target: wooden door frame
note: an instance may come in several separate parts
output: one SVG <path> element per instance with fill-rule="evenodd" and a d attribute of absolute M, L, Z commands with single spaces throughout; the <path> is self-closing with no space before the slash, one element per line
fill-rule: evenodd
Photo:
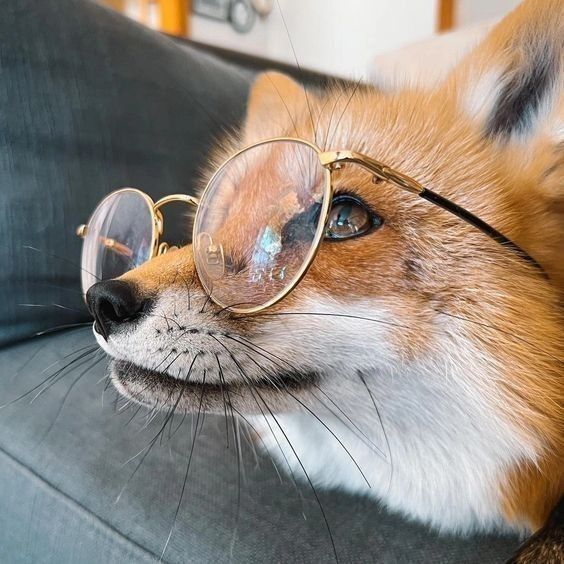
<path fill-rule="evenodd" d="M 454 26 L 456 22 L 456 0 L 438 0 L 437 27 L 437 32 L 443 32 L 451 30 Z"/>

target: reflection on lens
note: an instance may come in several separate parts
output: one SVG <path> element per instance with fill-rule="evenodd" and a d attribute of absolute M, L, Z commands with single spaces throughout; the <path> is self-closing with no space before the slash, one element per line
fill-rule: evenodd
<path fill-rule="evenodd" d="M 103 200 L 95 210 L 89 221 L 82 251 L 82 287 L 84 294 L 95 282 L 117 277 L 149 260 L 153 243 L 154 229 L 151 203 L 145 195 L 135 189 L 123 189 L 112 194 Z"/>
<path fill-rule="evenodd" d="M 194 226 L 194 255 L 199 277 L 204 287 L 216 302 L 237 311 L 247 311 L 274 302 L 296 283 L 308 265 L 323 231 L 323 222 L 329 202 L 329 173 L 321 166 L 316 150 L 304 142 L 280 140 L 251 147 L 232 158 L 214 175 L 200 202 Z"/>

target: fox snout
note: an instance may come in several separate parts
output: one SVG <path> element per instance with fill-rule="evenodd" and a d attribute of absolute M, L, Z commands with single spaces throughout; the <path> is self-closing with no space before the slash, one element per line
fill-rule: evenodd
<path fill-rule="evenodd" d="M 176 285 L 184 287 L 188 291 L 203 296 L 203 291 L 198 283 L 194 265 L 191 246 L 187 246 L 180 249 L 172 250 L 129 272 L 118 279 L 104 280 L 96 283 L 88 291 L 86 295 L 87 306 L 95 321 L 94 329 L 106 342 L 111 335 L 126 328 L 145 314 L 146 316 L 151 311 L 160 292 L 165 289 L 173 289 Z"/>

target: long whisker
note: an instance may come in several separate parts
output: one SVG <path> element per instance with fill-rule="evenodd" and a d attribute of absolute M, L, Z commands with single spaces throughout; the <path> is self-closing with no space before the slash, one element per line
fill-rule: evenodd
<path fill-rule="evenodd" d="M 408 330 L 412 329 L 407 325 L 385 320 L 361 316 L 338 313 L 324 312 L 278 312 L 266 313 L 263 312 L 254 314 L 253 317 L 268 316 L 306 316 L 333 317 L 372 322 Z M 434 310 L 439 314 L 454 318 L 469 323 L 496 331 L 507 336 L 530 346 L 532 352 L 538 354 L 539 352 L 546 355 L 560 363 L 564 361 L 563 359 L 557 357 L 535 344 L 522 337 L 515 335 L 509 331 L 500 328 L 486 323 L 438 310 Z M 437 327 L 431 327 L 426 331 L 444 333 L 444 330 Z M 246 317 L 241 314 L 240 318 Z"/>
<path fill-rule="evenodd" d="M 237 419 L 233 418 L 234 428 L 234 439 L 237 462 L 237 508 L 230 546 L 230 558 L 232 561 L 234 548 L 237 536 L 240 514 L 241 490 L 242 462 L 242 454 L 240 440 L 240 431 Z"/>
<path fill-rule="evenodd" d="M 288 368 L 295 372 L 300 372 L 297 368 L 280 357 L 242 337 L 236 338 L 229 335 L 224 335 L 224 337 L 234 341 L 262 357 L 272 362 L 280 368 L 284 370 Z M 343 410 L 338 407 L 320 387 L 313 383 L 313 386 L 325 395 L 339 410 L 360 434 L 360 438 L 371 449 L 375 449 L 377 454 L 385 458 L 385 456 L 381 449 L 370 440 L 367 436 L 347 415 Z M 342 423 L 348 428 L 348 425 L 333 411 L 311 391 L 309 393 Z M 250 359 L 257 365 L 256 361 L 249 356 Z M 243 338 L 246 342 L 238 340 Z M 264 370 L 260 365 L 259 369 Z M 276 362 L 277 360 L 281 363 Z"/>
<path fill-rule="evenodd" d="M 90 328 L 93 322 L 89 321 L 87 322 L 75 323 L 69 324 L 65 324 L 49 328 L 49 329 L 44 330 L 34 333 L 36 337 L 68 329 L 81 327 L 83 329 Z"/>
<path fill-rule="evenodd" d="M 126 422 L 124 426 L 125 427 L 127 427 L 133 420 L 138 414 L 140 410 L 144 407 L 143 404 L 139 404 L 136 409 L 135 409 L 133 414 Z"/>
<path fill-rule="evenodd" d="M 296 396 L 291 392 L 287 386 L 284 386 L 284 391 L 298 403 L 322 425 L 338 443 L 356 467 L 370 489 L 371 485 L 360 466 L 339 437 L 335 433 L 318 415 Z M 265 368 L 260 365 L 252 356 L 247 353 L 247 357 L 263 372 L 270 381 L 269 375 Z"/>
<path fill-rule="evenodd" d="M 344 89 L 341 89 L 336 97 L 332 107 L 325 133 L 324 141 L 322 146 L 323 150 L 328 150 L 328 138 L 331 131 L 331 127 L 335 111 L 344 93 Z"/>
<path fill-rule="evenodd" d="M 232 410 L 236 413 L 255 434 L 255 435 L 260 441 L 262 445 L 264 452 L 268 454 L 273 467 L 277 474 L 280 482 L 282 485 L 283 480 L 281 475 L 269 449 L 267 448 L 261 435 L 254 425 L 239 411 L 235 407 L 231 406 Z"/>
<path fill-rule="evenodd" d="M 20 367 L 18 370 L 13 373 L 10 379 L 11 382 L 14 382 L 19 376 L 31 363 L 39 354 L 42 351 L 49 345 L 49 340 L 48 342 L 37 348 L 26 360 Z"/>
<path fill-rule="evenodd" d="M 29 281 L 29 284 L 36 286 L 41 287 L 56 289 L 74 293 L 82 296 L 83 294 L 82 290 L 76 288 L 74 284 L 71 286 L 67 286 L 37 282 Z"/>
<path fill-rule="evenodd" d="M 56 303 L 48 304 L 24 303 L 16 304 L 20 307 L 39 308 L 56 308 L 69 311 L 83 314 L 87 314 L 86 308 L 82 309 L 73 308 L 71 307 Z"/>
<path fill-rule="evenodd" d="M 393 475 L 394 469 L 393 462 L 392 453 L 388 437 L 378 408 L 374 397 L 372 392 L 367 383 L 362 373 L 358 371 L 358 375 L 361 381 L 365 387 L 368 393 L 371 400 L 380 423 L 387 447 L 389 457 L 390 467 L 390 473 L 388 487 L 388 492 L 389 492 L 393 479 Z"/>
<path fill-rule="evenodd" d="M 336 124 L 331 137 L 330 145 L 331 145 L 338 129 L 341 121 L 347 110 L 352 100 L 356 94 L 362 81 L 361 77 L 355 84 L 354 88 L 353 88 L 351 93 Z"/>
<path fill-rule="evenodd" d="M 263 312 L 254 314 L 253 317 L 276 316 L 305 316 L 334 317 L 348 319 L 368 321 L 368 322 L 377 323 L 403 329 L 411 329 L 409 326 L 399 323 L 380 319 L 361 316 L 338 313 L 324 312 L 278 312 L 266 313 Z"/>
<path fill-rule="evenodd" d="M 101 362 L 105 359 L 104 355 L 93 361 L 88 367 L 78 374 L 78 375 L 69 386 L 63 397 L 55 415 L 52 419 L 50 423 L 39 442 L 38 445 L 42 444 L 45 439 L 49 434 L 55 425 L 59 417 L 62 412 L 71 393 L 74 388 L 78 383 L 86 374 L 97 366 Z"/>
<path fill-rule="evenodd" d="M 330 97 L 328 96 L 327 95 L 325 99 L 318 111 L 316 122 L 316 126 L 315 127 L 316 131 L 319 131 L 319 127 L 321 119 L 325 110 L 328 105 Z"/>
<path fill-rule="evenodd" d="M 180 429 L 184 423 L 188 412 L 185 409 L 184 412 L 180 421 L 180 422 L 172 432 L 171 433 L 172 424 L 172 420 L 171 418 L 171 423 L 169 427 L 169 434 L 167 439 L 169 442 Z M 179 369 L 179 375 L 180 373 L 180 369 Z"/>
<path fill-rule="evenodd" d="M 172 424 L 175 412 L 176 411 L 174 411 L 169 419 L 168 424 L 169 429 L 168 436 L 167 440 L 170 440 L 171 435 L 172 431 Z M 164 438 L 165 434 L 163 429 L 163 433 L 161 433 L 160 439 L 159 441 L 161 446 L 162 446 L 164 442 Z M 182 367 L 179 367 L 176 378 L 179 379 L 181 373 Z M 185 412 L 184 414 L 181 423 L 184 418 L 186 414 Z M 165 428 L 166 430 L 166 425 Z"/>
<path fill-rule="evenodd" d="M 292 371 L 298 372 L 298 369 L 291 364 L 280 357 L 255 344 L 241 336 L 236 337 L 226 334 L 222 336 L 252 350 L 264 358 L 275 364 L 279 367 L 284 370 L 288 369 Z"/>
<path fill-rule="evenodd" d="M 335 560 L 338 564 L 339 560 L 333 535 L 329 523 L 328 519 L 318 494 L 309 475 L 306 470 L 294 447 L 288 437 L 282 426 L 258 390 L 256 389 L 257 394 L 265 406 L 281 432 L 297 460 L 304 474 L 315 497 L 328 533 L 332 547 Z"/>
<path fill-rule="evenodd" d="M 292 482 L 296 491 L 302 500 L 303 505 L 303 499 L 301 493 L 298 489 L 293 469 L 289 462 L 283 449 L 278 440 L 278 436 L 274 432 L 264 411 L 254 396 L 252 387 L 247 382 L 247 376 L 243 369 L 229 349 L 220 341 L 216 339 L 219 345 L 227 351 L 228 355 L 241 375 L 247 388 L 255 400 L 255 402 L 265 421 L 272 435 L 285 462 L 291 477 L 292 477 Z M 228 394 L 228 389 L 226 386 L 226 391 Z"/>
<path fill-rule="evenodd" d="M 385 454 L 360 428 L 351 418 L 321 387 L 314 383 L 311 384 L 338 410 L 360 435 L 361 440 L 372 450 L 385 459 Z M 342 423 L 348 427 L 340 417 L 340 416 L 336 413 L 312 392 L 308 392 L 335 417 Z"/>
<path fill-rule="evenodd" d="M 232 426 L 236 451 L 238 470 L 238 478 L 237 509 L 231 542 L 230 547 L 230 557 L 233 558 L 234 543 L 235 543 L 237 533 L 240 514 L 241 483 L 242 454 L 239 439 L 239 430 L 237 425 L 237 434 L 236 431 L 236 419 L 234 415 L 235 410 L 230 399 L 228 387 L 225 385 L 225 392 L 227 396 L 231 413 Z M 225 380 L 218 354 L 215 355 L 218 364 L 222 393 L 223 394 Z M 224 400 L 224 409 L 225 407 L 225 398 Z"/>
<path fill-rule="evenodd" d="M 85 269 L 78 263 L 67 258 L 48 251 L 46 251 L 30 245 L 23 245 L 22 248 L 26 250 L 31 250 L 38 253 L 46 255 L 61 261 L 67 263 L 92 276 L 98 281 L 100 281 L 100 278 L 91 272 Z"/>
<path fill-rule="evenodd" d="M 175 512 L 172 525 L 160 556 L 159 561 L 162 561 L 173 533 L 175 527 L 185 491 L 194 450 L 196 442 L 197 436 L 196 434 L 192 440 L 186 470 L 178 503 Z M 203 399 L 205 392 L 205 372 L 203 378 L 197 417 L 196 422 L 196 429 L 197 429 L 202 411 Z"/>
<path fill-rule="evenodd" d="M 164 422 L 157 433 L 144 448 L 136 455 L 124 463 L 127 464 L 137 457 L 144 451 L 141 459 L 134 470 L 130 475 L 122 488 L 114 503 L 118 503 L 123 493 L 137 472 L 165 429 L 167 424 L 174 414 L 175 411 L 180 402 L 186 388 L 185 386 L 180 386 L 180 389 L 174 404 L 167 414 L 165 418 Z M 189 378 L 190 374 L 198 355 L 196 355 L 193 359 L 187 374 L 187 378 Z M 167 400 L 169 400 L 173 393 L 172 391 Z"/>
<path fill-rule="evenodd" d="M 298 137 L 298 131 L 294 117 L 290 111 L 290 110 L 279 90 L 275 83 L 269 75 L 266 75 L 271 83 L 286 110 L 287 113 L 291 121 L 293 128 L 294 134 Z"/>
<path fill-rule="evenodd" d="M 218 368 L 218 372 L 220 381 L 220 387 L 222 395 L 224 411 L 225 422 L 226 428 L 226 436 L 227 448 L 229 448 L 229 438 L 228 419 L 227 414 L 226 391 L 226 385 L 224 388 L 224 383 L 225 381 L 221 364 L 217 353 L 214 353 L 216 360 Z M 233 409 L 231 402 L 229 400 L 229 408 Z M 232 416 L 233 418 L 233 411 Z"/>
<path fill-rule="evenodd" d="M 86 349 L 86 352 L 82 352 L 79 356 L 73 359 L 64 366 L 53 373 L 36 385 L 16 398 L 4 404 L 0 405 L 0 409 L 2 409 L 18 402 L 32 394 L 46 384 L 49 383 L 36 397 L 58 382 L 62 378 L 66 375 L 66 371 L 80 361 L 96 351 L 100 349 L 97 345 L 95 346 L 83 347 L 82 350 Z M 67 356 L 67 357 L 77 353 L 79 351 L 74 351 Z M 55 361 L 51 366 L 58 364 Z"/>
<path fill-rule="evenodd" d="M 36 394 L 30 401 L 31 404 L 38 399 L 38 398 L 64 378 L 65 376 L 69 374 L 69 370 L 71 363 L 54 374 L 58 377 L 55 378 L 41 389 Z M 79 368 L 87 363 L 91 360 L 87 357 L 94 352 L 95 355 L 99 350 L 97 347 L 95 350 L 84 354 L 84 358 L 80 359 L 81 361 L 76 364 L 75 368 Z"/>
<path fill-rule="evenodd" d="M 295 49 L 293 42 L 291 38 L 287 24 L 279 2 L 279 0 L 276 0 L 278 9 L 280 13 L 281 17 L 285 30 L 293 55 L 296 65 L 301 75 L 301 71 L 302 72 Z M 311 122 L 312 130 L 314 137 L 314 142 L 317 143 L 317 133 L 314 121 L 312 109 L 306 87 L 302 82 L 301 84 L 303 89 L 306 102 L 308 109 Z"/>

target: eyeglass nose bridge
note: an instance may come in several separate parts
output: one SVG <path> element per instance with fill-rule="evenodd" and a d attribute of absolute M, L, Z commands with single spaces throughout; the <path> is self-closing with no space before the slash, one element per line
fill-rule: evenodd
<path fill-rule="evenodd" d="M 156 212 L 161 208 L 166 205 L 170 203 L 178 202 L 182 202 L 188 204 L 197 208 L 199 204 L 199 199 L 192 196 L 187 195 L 183 194 L 173 194 L 164 197 L 155 202 L 152 209 Z"/>
<path fill-rule="evenodd" d="M 159 237 L 162 235 L 164 228 L 164 220 L 162 215 L 161 208 L 168 204 L 176 202 L 186 203 L 197 208 L 199 204 L 199 199 L 185 194 L 171 194 L 160 199 L 153 204 L 153 212 L 157 230 Z M 156 241 L 156 249 L 153 254 L 155 256 L 163 255 L 170 251 L 176 250 L 179 247 L 171 246 L 165 242 L 160 242 Z"/>

